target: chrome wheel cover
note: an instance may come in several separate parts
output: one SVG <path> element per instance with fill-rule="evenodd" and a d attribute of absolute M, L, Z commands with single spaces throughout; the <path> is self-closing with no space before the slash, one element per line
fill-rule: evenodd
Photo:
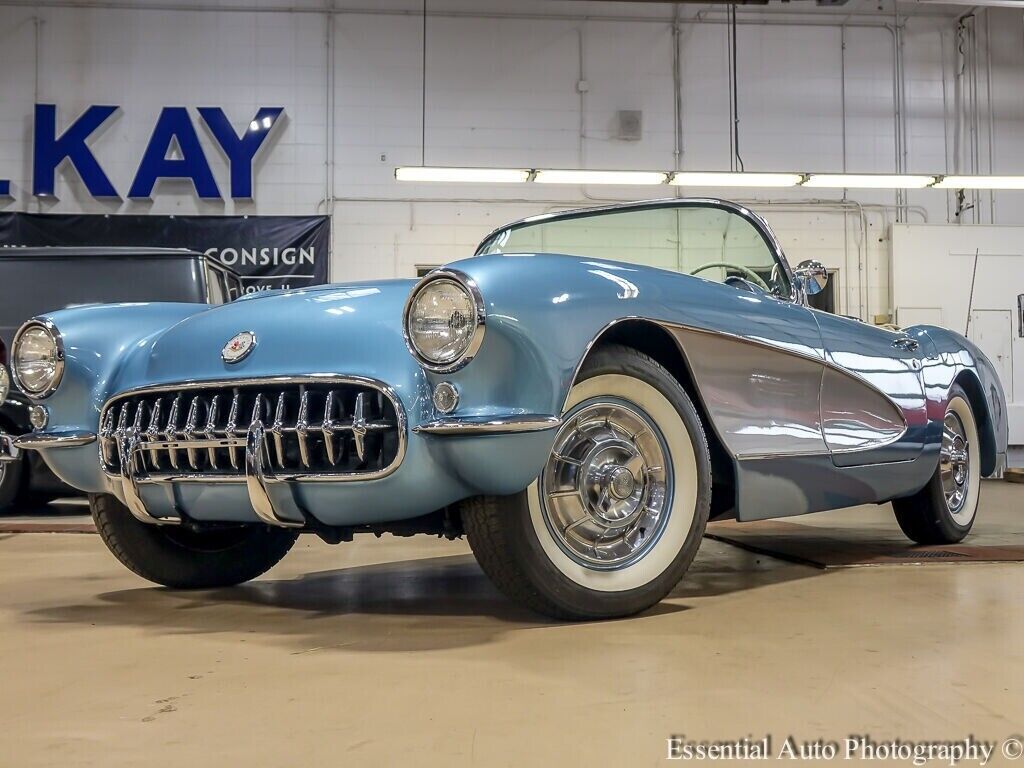
<path fill-rule="evenodd" d="M 672 467 L 666 443 L 653 420 L 636 406 L 614 398 L 595 398 L 582 403 L 566 415 L 540 479 L 540 501 L 544 520 L 556 543 L 570 558 L 589 568 L 608 570 L 625 568 L 639 560 L 651 550 L 665 528 L 670 513 L 673 483 Z"/>
<path fill-rule="evenodd" d="M 963 508 L 970 490 L 970 446 L 965 428 L 958 414 L 951 410 L 945 414 L 940 455 L 940 476 L 947 509 L 955 519 Z"/>

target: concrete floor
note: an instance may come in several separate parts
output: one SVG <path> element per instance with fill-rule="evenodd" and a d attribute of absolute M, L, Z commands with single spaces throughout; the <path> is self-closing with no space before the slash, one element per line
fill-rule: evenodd
<path fill-rule="evenodd" d="M 0 534 L 0 765 L 204 766 L 491 765 L 656 765 L 671 733 L 704 739 L 760 738 L 841 739 L 852 733 L 902 739 L 1001 739 L 1024 730 L 1024 564 L 941 564 L 867 567 L 825 571 L 757 555 L 706 539 L 693 569 L 668 600 L 647 615 L 623 621 L 570 625 L 545 622 L 505 601 L 486 581 L 463 544 L 426 539 L 365 538 L 333 548 L 305 536 L 283 563 L 257 582 L 235 589 L 183 594 L 152 587 L 118 565 L 93 534 Z M 986 483 L 978 531 L 1024 535 L 1024 486 Z M 808 517 L 803 523 L 894 526 L 888 506 Z"/>

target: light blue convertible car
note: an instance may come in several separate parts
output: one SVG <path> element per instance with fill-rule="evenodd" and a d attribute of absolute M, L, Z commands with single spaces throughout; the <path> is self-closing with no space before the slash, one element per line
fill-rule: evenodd
<path fill-rule="evenodd" d="M 709 519 L 756 520 L 892 500 L 902 529 L 918 543 L 957 542 L 969 532 L 977 511 L 981 477 L 1001 468 L 1008 436 L 1004 396 L 991 362 L 962 335 L 927 325 L 893 331 L 809 308 L 806 297 L 824 288 L 828 273 L 815 261 L 791 268 L 765 221 L 742 206 L 711 199 L 672 199 L 537 216 L 504 226 L 485 238 L 473 257 L 434 271 L 419 281 L 393 280 L 260 294 L 212 309 L 193 304 L 104 305 L 56 311 L 26 323 L 13 346 L 12 367 L 18 386 L 35 400 L 35 432 L 18 440 L 20 448 L 38 450 L 61 479 L 89 493 L 93 515 L 105 543 L 126 566 L 149 580 L 176 588 L 224 586 L 254 578 L 276 564 L 303 531 L 337 543 L 361 532 L 466 536 L 484 571 L 507 595 L 548 616 L 577 619 L 629 615 L 653 605 L 672 589 L 690 565 Z"/>

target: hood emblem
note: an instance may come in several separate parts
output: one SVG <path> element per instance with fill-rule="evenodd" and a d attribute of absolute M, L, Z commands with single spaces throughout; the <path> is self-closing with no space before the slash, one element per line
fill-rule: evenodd
<path fill-rule="evenodd" d="M 222 359 L 225 363 L 232 364 L 240 362 L 248 356 L 256 346 L 257 340 L 255 334 L 251 331 L 242 331 L 237 334 L 226 343 L 221 352 Z"/>

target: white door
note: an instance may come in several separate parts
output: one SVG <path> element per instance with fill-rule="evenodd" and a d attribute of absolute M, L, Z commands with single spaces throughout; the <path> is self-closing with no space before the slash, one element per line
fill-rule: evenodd
<path fill-rule="evenodd" d="M 1012 354 L 1013 312 L 1006 310 L 972 310 L 968 337 L 988 356 L 998 373 L 1008 401 L 1013 399 L 1013 363 Z"/>

